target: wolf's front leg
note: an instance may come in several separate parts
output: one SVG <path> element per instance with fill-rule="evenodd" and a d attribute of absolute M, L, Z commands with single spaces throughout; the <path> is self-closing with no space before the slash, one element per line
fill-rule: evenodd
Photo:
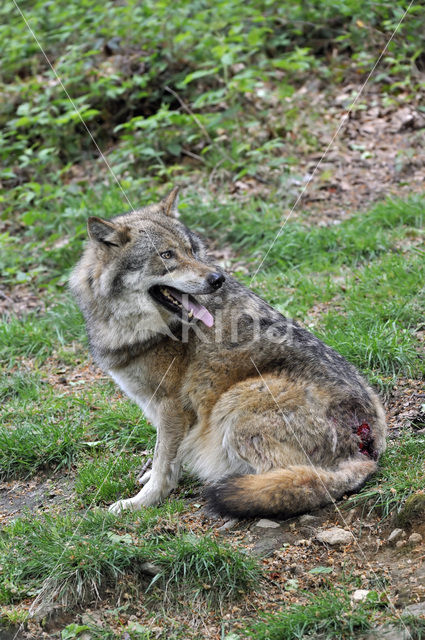
<path fill-rule="evenodd" d="M 137 495 L 132 498 L 118 501 L 110 506 L 109 510 L 115 514 L 125 509 L 137 510 L 144 507 L 155 505 L 168 495 L 172 489 L 176 487 L 179 479 L 181 463 L 176 454 L 185 434 L 184 419 L 176 412 L 176 408 L 167 404 L 161 410 L 154 456 L 149 478 L 145 485 Z"/>

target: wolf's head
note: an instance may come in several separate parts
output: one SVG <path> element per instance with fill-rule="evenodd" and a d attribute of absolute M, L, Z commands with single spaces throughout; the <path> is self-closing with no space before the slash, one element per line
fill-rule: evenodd
<path fill-rule="evenodd" d="M 83 256 L 71 276 L 70 285 L 86 317 L 102 314 L 106 317 L 123 318 L 137 315 L 142 320 L 153 322 L 161 320 L 168 326 L 172 320 L 178 319 L 188 322 L 196 318 L 209 327 L 213 326 L 214 318 L 207 308 L 207 296 L 218 290 L 226 279 L 218 268 L 213 266 L 207 256 L 205 245 L 201 239 L 176 219 L 178 189 L 176 188 L 160 203 L 107 220 L 95 216 L 88 219 L 89 240 Z M 196 297 L 202 296 L 203 305 Z"/>

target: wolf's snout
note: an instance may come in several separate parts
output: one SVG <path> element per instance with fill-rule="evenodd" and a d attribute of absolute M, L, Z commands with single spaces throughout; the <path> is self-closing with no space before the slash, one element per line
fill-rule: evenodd
<path fill-rule="evenodd" d="M 219 273 L 214 272 L 207 275 L 206 279 L 209 285 L 215 290 L 219 289 L 222 285 L 225 280 L 225 276 Z"/>

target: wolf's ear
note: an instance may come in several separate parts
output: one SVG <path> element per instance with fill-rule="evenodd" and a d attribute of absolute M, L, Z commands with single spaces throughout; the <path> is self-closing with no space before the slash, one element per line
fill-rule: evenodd
<path fill-rule="evenodd" d="M 129 229 L 126 227 L 120 227 L 109 221 L 93 216 L 88 219 L 88 234 L 90 239 L 109 247 L 111 246 L 118 247 L 125 245 L 130 239 Z"/>
<path fill-rule="evenodd" d="M 179 188 L 180 187 L 176 186 L 172 190 L 160 203 L 161 206 L 165 215 L 177 217 L 178 213 L 177 209 Z"/>

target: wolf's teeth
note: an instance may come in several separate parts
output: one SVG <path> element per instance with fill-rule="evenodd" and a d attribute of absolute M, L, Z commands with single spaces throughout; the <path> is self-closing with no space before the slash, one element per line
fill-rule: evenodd
<path fill-rule="evenodd" d="M 161 287 L 160 290 L 161 293 L 175 305 L 179 307 L 179 308 L 183 308 L 181 303 L 172 296 L 169 291 L 165 287 Z"/>

